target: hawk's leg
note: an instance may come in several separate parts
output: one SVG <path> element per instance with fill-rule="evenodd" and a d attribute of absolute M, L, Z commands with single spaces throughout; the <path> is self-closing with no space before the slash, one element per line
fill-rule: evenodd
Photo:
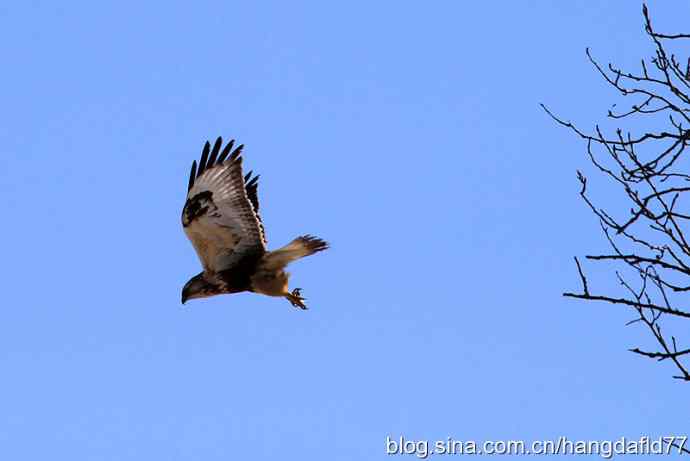
<path fill-rule="evenodd" d="M 301 288 L 295 288 L 292 292 L 285 295 L 286 299 L 295 307 L 297 307 L 303 310 L 307 310 L 307 306 L 304 303 L 305 299 L 301 295 Z"/>

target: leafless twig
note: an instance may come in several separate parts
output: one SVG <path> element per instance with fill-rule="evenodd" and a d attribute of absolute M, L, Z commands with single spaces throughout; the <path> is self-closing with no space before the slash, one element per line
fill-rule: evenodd
<path fill-rule="evenodd" d="M 690 377 L 685 360 L 690 359 L 690 347 L 679 348 L 675 337 L 662 330 L 661 321 L 674 320 L 683 322 L 686 329 L 690 324 L 690 307 L 676 307 L 690 304 L 690 299 L 683 298 L 690 289 L 690 240 L 685 236 L 690 218 L 690 160 L 685 152 L 690 140 L 690 59 L 683 70 L 680 61 L 667 49 L 677 41 L 690 38 L 690 34 L 664 34 L 654 31 L 647 6 L 643 5 L 644 28 L 654 47 L 654 55 L 649 59 L 642 59 L 639 72 L 625 71 L 612 64 L 602 65 L 587 48 L 586 55 L 598 73 L 621 97 L 634 99 L 627 109 L 607 112 L 610 119 L 623 122 L 634 117 L 649 119 L 648 125 L 656 129 L 634 135 L 618 127 L 612 135 L 607 135 L 598 125 L 590 132 L 581 129 L 575 124 L 556 115 L 546 107 L 541 106 L 551 118 L 586 142 L 587 155 L 595 170 L 615 184 L 629 203 L 629 209 L 610 211 L 589 196 L 587 177 L 579 170 L 580 196 L 598 220 L 611 249 L 611 253 L 586 256 L 589 261 L 622 265 L 628 276 L 616 270 L 616 277 L 623 290 L 623 295 L 593 294 L 579 259 L 575 260 L 582 287 L 582 293 L 565 292 L 567 297 L 627 306 L 637 314 L 631 323 L 644 325 L 658 346 L 658 350 L 629 349 L 632 353 L 661 362 L 672 362 L 678 373 L 673 377 L 690 383 Z M 631 274 L 639 280 L 634 285 L 626 279 Z"/>

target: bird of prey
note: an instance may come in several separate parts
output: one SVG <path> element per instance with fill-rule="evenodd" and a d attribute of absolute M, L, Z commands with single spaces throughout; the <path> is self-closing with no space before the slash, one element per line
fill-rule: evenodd
<path fill-rule="evenodd" d="M 218 137 L 213 146 L 207 141 L 203 149 L 199 163 L 193 162 L 190 173 L 187 196 L 181 218 L 184 231 L 192 243 L 203 266 L 203 271 L 189 280 L 185 285 L 181 294 L 182 304 L 191 299 L 247 291 L 277 297 L 284 297 L 295 307 L 307 309 L 299 287 L 289 292 L 288 285 L 289 275 L 284 268 L 293 261 L 327 249 L 328 243 L 311 235 L 301 235 L 285 246 L 273 251 L 268 251 L 263 224 L 259 214 L 258 189 L 258 175 L 242 174 L 242 144 L 233 149 L 233 139 L 221 151 L 222 138 Z"/>

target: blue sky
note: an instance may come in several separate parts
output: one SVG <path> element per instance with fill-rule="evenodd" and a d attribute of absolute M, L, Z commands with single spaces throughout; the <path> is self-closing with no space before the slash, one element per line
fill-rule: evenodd
<path fill-rule="evenodd" d="M 434 439 L 599 439 L 673 434 L 687 429 L 687 387 L 669 378 L 674 369 L 638 358 L 625 349 L 650 343 L 643 329 L 623 326 L 633 315 L 623 309 L 563 299 L 560 292 L 579 287 L 571 256 L 605 249 L 596 221 L 578 199 L 577 167 L 590 172 L 581 143 L 546 117 L 538 102 L 588 127 L 601 120 L 616 98 L 585 61 L 584 48 L 589 45 L 597 57 L 635 65 L 652 50 L 642 31 L 641 7 L 636 2 L 515 2 L 147 2 L 5 2 L 0 8 L 0 51 L 2 55 L 0 192 L 3 212 L 3 318 L 0 324 L 0 458 L 7 459 L 97 460 L 384 459 L 386 435 Z M 179 304 L 181 286 L 201 267 L 178 222 L 191 161 L 199 156 L 204 140 L 221 135 L 245 143 L 245 166 L 261 174 L 259 195 L 270 248 L 281 246 L 299 234 L 312 233 L 330 241 L 333 249 L 292 265 L 292 285 L 302 287 L 312 309 L 301 313 L 282 300 L 244 294 Z M 651 3 L 656 26 L 681 32 L 682 7 Z M 612 273 L 588 267 L 595 288 L 616 290 Z"/>

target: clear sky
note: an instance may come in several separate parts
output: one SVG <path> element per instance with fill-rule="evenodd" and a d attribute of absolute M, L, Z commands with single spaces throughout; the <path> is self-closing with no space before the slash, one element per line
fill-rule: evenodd
<path fill-rule="evenodd" d="M 687 386 L 671 379 L 673 368 L 634 356 L 625 349 L 650 344 L 644 329 L 624 326 L 633 314 L 617 307 L 563 299 L 560 292 L 579 288 L 572 256 L 605 249 L 596 221 L 579 199 L 575 169 L 591 172 L 581 143 L 546 117 L 538 102 L 590 128 L 617 99 L 586 62 L 585 46 L 602 59 L 635 65 L 652 50 L 644 35 L 639 2 L 417 2 L 12 2 L 0 6 L 1 102 L 0 202 L 3 210 L 2 320 L 0 326 L 0 458 L 7 460 L 385 460 L 385 436 L 434 439 L 595 439 L 665 435 L 688 430 Z M 333 249 L 292 265 L 292 285 L 302 287 L 311 309 L 301 313 L 281 299 L 244 294 L 180 303 L 180 288 L 201 266 L 179 223 L 191 160 L 198 158 L 204 141 L 220 135 L 245 143 L 245 166 L 261 174 L 259 195 L 270 248 L 281 246 L 299 234 L 312 233 L 330 241 Z M 655 2 L 650 5 L 656 25 L 678 33 L 689 7 Z M 616 290 L 613 273 L 587 266 L 595 288 Z"/>

